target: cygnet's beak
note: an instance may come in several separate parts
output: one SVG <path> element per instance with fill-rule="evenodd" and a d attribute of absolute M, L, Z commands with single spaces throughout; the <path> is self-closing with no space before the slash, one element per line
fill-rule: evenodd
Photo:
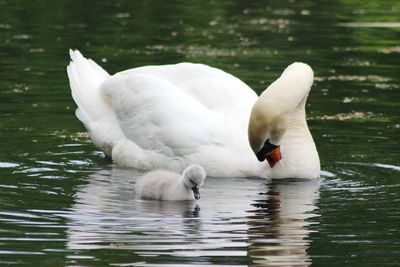
<path fill-rule="evenodd" d="M 200 195 L 199 188 L 198 186 L 195 186 L 190 189 L 193 191 L 194 197 L 196 200 L 200 199 Z"/>
<path fill-rule="evenodd" d="M 271 168 L 275 166 L 274 165 L 282 159 L 281 153 L 280 151 L 280 147 L 278 146 L 269 152 L 265 154 L 265 158 L 266 158 Z"/>

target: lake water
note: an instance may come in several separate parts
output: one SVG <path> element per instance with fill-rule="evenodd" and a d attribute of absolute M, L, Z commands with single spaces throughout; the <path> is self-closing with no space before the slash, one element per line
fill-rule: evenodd
<path fill-rule="evenodd" d="M 400 118 L 400 2 L 396 0 L 268 1 L 48 1 L 0 0 L 0 265 L 21 266 L 331 266 L 400 266 L 400 154 L 399 150 Z M 316 77 L 308 102 L 308 121 L 320 154 L 322 171 L 321 179 L 315 181 L 209 178 L 204 186 L 202 199 L 193 203 L 174 203 L 138 200 L 133 189 L 138 173 L 134 170 L 117 168 L 90 142 L 81 123 L 74 116 L 75 105 L 71 97 L 66 71 L 69 48 L 77 48 L 100 64 L 111 73 L 136 66 L 192 61 L 212 65 L 235 75 L 260 92 L 281 73 L 285 66 L 295 61 L 305 61 L 313 67 Z"/>

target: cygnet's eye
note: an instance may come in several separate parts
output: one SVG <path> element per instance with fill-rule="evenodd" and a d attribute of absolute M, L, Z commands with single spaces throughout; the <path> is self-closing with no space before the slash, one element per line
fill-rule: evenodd
<path fill-rule="evenodd" d="M 192 185 L 196 185 L 196 183 L 191 179 L 189 179 L 189 180 Z"/>

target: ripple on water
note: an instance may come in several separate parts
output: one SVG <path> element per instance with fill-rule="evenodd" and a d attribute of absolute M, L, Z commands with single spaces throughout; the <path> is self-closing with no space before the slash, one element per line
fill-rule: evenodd
<path fill-rule="evenodd" d="M 0 168 L 15 168 L 21 165 L 18 165 L 20 164 L 10 162 L 0 162 Z"/>
<path fill-rule="evenodd" d="M 2 230 L 0 230 L 0 265 L 13 264 L 26 265 L 30 265 L 31 262 L 51 255 L 55 256 L 56 251 L 60 252 L 65 251 L 63 248 L 66 241 L 63 231 L 63 224 L 61 219 L 51 213 L 43 213 L 35 211 L 0 211 L 0 225 Z M 13 247 L 12 251 L 9 246 Z"/>
<path fill-rule="evenodd" d="M 141 200 L 136 198 L 133 189 L 134 182 L 137 176 L 125 170 L 114 169 L 108 174 L 103 171 L 93 174 L 88 181 L 76 194 L 76 201 L 70 212 L 59 215 L 67 219 L 67 248 L 79 255 L 87 256 L 87 250 L 100 250 L 115 249 L 132 251 L 143 260 L 152 266 L 157 265 L 157 259 L 163 256 L 163 265 L 182 263 L 184 265 L 192 261 L 201 262 L 205 265 L 214 266 L 221 262 L 247 266 L 251 261 L 254 266 L 265 266 L 266 262 L 272 262 L 277 266 L 283 266 L 309 263 L 310 260 L 306 252 L 309 245 L 310 226 L 315 215 L 315 203 L 318 198 L 319 182 L 295 182 L 269 183 L 265 180 L 257 179 L 217 179 L 209 178 L 204 186 L 202 200 L 195 202 L 174 202 Z"/>

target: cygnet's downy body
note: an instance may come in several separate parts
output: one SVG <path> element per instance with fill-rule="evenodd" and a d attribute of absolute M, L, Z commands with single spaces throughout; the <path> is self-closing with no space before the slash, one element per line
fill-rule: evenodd
<path fill-rule="evenodd" d="M 183 171 L 182 175 L 165 170 L 156 170 L 139 177 L 136 183 L 136 192 L 138 196 L 145 199 L 168 200 L 172 201 L 185 200 L 192 200 L 200 198 L 200 194 L 199 189 L 203 184 L 206 177 L 206 172 L 200 165 L 191 165 Z"/>

